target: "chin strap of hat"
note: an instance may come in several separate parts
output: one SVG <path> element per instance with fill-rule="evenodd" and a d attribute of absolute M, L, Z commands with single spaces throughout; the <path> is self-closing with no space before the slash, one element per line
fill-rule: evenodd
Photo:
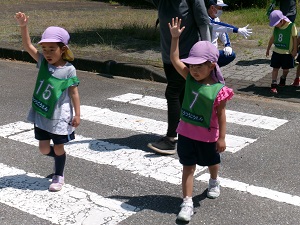
<path fill-rule="evenodd" d="M 221 83 L 217 75 L 217 70 L 215 66 L 214 70 L 214 74 L 219 84 L 220 83 Z"/>

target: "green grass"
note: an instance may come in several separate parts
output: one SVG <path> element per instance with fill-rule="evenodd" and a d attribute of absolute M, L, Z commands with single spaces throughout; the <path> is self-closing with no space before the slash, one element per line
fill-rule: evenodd
<path fill-rule="evenodd" d="M 72 49 L 77 57 L 83 57 L 92 58 L 96 55 L 108 60 L 114 57 L 119 60 L 128 61 L 136 61 L 141 64 L 143 63 L 161 66 L 161 62 L 158 62 L 157 58 L 139 59 L 129 57 L 130 53 L 137 52 L 141 54 L 151 51 L 159 53 L 159 33 L 155 28 L 155 23 L 157 16 L 157 11 L 148 7 L 142 8 L 136 8 L 119 6 L 116 1 L 111 1 L 110 7 L 100 7 L 99 1 L 79 0 L 70 0 L 66 1 L 60 0 L 1 0 L 0 17 L 0 46 L 5 47 L 11 46 L 18 49 L 22 49 L 19 27 L 13 17 L 16 12 L 25 10 L 25 12 L 29 17 L 29 26 L 33 44 L 37 43 L 41 35 L 45 28 L 51 25 L 61 26 L 67 29 L 71 35 L 71 40 L 70 45 Z M 246 40 L 242 37 L 236 34 L 229 34 L 234 47 L 244 46 L 251 47 L 265 48 L 273 29 L 268 24 L 268 20 L 265 14 L 267 9 L 252 8 L 233 11 L 225 11 L 220 19 L 224 22 L 240 27 L 250 24 L 248 27 L 253 29 L 253 35 Z M 91 5 L 88 7 L 73 7 L 82 4 Z M 295 24 L 300 24 L 300 16 L 298 16 Z"/>

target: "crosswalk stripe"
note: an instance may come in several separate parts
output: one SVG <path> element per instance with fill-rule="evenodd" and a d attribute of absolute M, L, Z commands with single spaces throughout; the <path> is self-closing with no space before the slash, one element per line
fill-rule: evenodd
<path fill-rule="evenodd" d="M 160 135 L 164 135 L 167 129 L 167 123 L 165 122 L 155 120 L 137 116 L 116 112 L 109 110 L 111 109 L 94 107 L 93 106 L 81 105 L 81 119 L 87 120 L 93 122 L 118 128 L 130 130 L 143 133 L 150 133 Z M 227 147 L 226 151 L 234 153 L 240 150 L 251 143 L 257 141 L 254 139 L 232 135 L 226 135 L 226 139 Z"/>
<path fill-rule="evenodd" d="M 272 190 L 267 188 L 261 187 L 256 186 L 237 181 L 228 179 L 226 178 L 219 177 L 220 183 L 222 187 L 230 188 L 238 191 L 245 192 L 249 193 L 249 194 L 274 200 L 274 201 L 286 203 L 297 206 L 300 206 L 300 197 L 298 196 L 292 195 L 285 193 L 277 191 Z M 210 178 L 210 174 L 206 173 L 205 173 L 200 176 L 195 178 L 195 179 L 203 182 L 207 182 Z"/>
<path fill-rule="evenodd" d="M 137 149 L 132 149 L 126 146 L 121 146 L 117 144 L 101 141 L 90 138 L 84 137 L 80 135 L 76 135 L 76 139 L 65 145 L 65 149 L 68 155 L 79 158 L 99 164 L 106 165 L 111 165 L 121 170 L 129 171 L 134 174 L 138 174 L 145 177 L 151 177 L 157 180 L 179 185 L 181 182 L 181 176 L 182 166 L 177 159 L 170 157 L 163 157 Z M 34 137 L 33 130 L 22 132 L 15 130 L 17 133 L 16 135 L 10 134 L 9 139 L 25 143 L 31 145 L 38 146 L 38 142 Z M 195 174 L 198 174 L 207 168 L 198 166 Z M 0 136 L 4 137 L 5 131 L 2 134 L 2 130 L 0 126 Z M 19 123 L 13 123 L 14 127 Z"/>
<path fill-rule="evenodd" d="M 112 222 L 106 224 L 116 224 L 121 221 L 139 211 L 139 209 L 110 199 L 109 200 L 88 191 L 68 185 L 64 186 L 63 191 L 59 192 L 54 201 L 52 195 L 47 190 L 49 184 L 48 180 L 35 174 L 31 174 L 21 170 L 6 166 L 0 163 L 0 198 L 0 202 L 37 216 L 55 223 L 64 224 L 77 224 L 78 221 L 86 221 L 82 224 L 94 225 L 107 220 Z M 126 170 L 145 177 L 151 177 L 157 180 L 179 185 L 181 184 L 182 166 L 177 159 L 170 157 L 162 157 L 136 149 L 130 149 L 129 147 L 97 140 L 77 135 L 76 139 L 65 145 L 66 152 L 69 155 L 99 164 L 107 165 L 111 165 L 121 170 Z M 256 196 L 268 198 L 277 201 L 300 206 L 300 197 L 291 195 L 265 188 L 255 186 L 232 180 L 225 178 L 220 178 L 221 186 L 249 193 Z M 9 124 L 0 126 L 0 136 L 31 145 L 38 146 L 38 142 L 34 137 L 32 124 L 26 123 L 20 121 Z M 195 174 L 195 179 L 202 182 L 207 182 L 210 175 L 207 173 L 201 174 L 207 167 L 197 167 Z M 22 201 L 17 204 L 14 200 L 16 195 L 20 196 L 21 200 L 28 201 L 29 197 L 32 201 L 37 201 L 40 205 L 36 206 L 40 209 L 31 208 Z M 56 208 L 52 208 L 48 209 L 48 204 L 57 205 L 61 206 L 67 204 L 62 210 L 59 217 L 53 215 L 57 214 Z M 55 202 L 63 193 L 67 202 Z M 76 204 L 75 211 L 69 212 L 68 209 L 75 206 L 71 204 Z M 92 202 L 86 202 L 91 196 L 95 196 Z M 36 194 L 32 194 L 30 190 L 34 190 Z M 70 196 L 65 197 L 66 192 Z M 82 210 L 88 211 L 82 214 Z M 83 218 L 83 214 L 87 214 L 87 216 Z M 100 213 L 103 217 L 98 217 Z M 31 130 L 27 129 L 31 126 Z"/>
<path fill-rule="evenodd" d="M 116 200 L 105 198 L 97 194 L 71 185 L 65 184 L 63 189 L 59 192 L 53 193 L 48 191 L 48 187 L 50 183 L 48 179 L 33 173 L 28 173 L 23 170 L 0 163 L 0 202 L 7 205 L 49 221 L 53 223 L 64 225 L 67 224 L 83 224 L 87 225 L 106 224 L 114 225 L 139 211 L 140 209 L 122 202 Z"/>
<path fill-rule="evenodd" d="M 229 110 L 227 108 L 226 112 L 227 122 L 242 125 L 271 130 L 274 130 L 280 126 L 288 122 L 288 120 L 265 116 L 252 114 Z M 108 99 L 110 100 L 128 103 L 148 107 L 159 109 L 167 110 L 167 103 L 165 99 L 149 96 L 144 96 L 139 94 L 127 93 L 128 94 L 121 95 L 114 97 Z"/>

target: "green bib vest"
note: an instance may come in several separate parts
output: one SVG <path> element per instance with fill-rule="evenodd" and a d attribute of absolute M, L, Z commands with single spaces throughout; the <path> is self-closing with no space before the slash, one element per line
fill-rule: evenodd
<path fill-rule="evenodd" d="M 78 77 L 73 77 L 66 79 L 59 79 L 52 76 L 48 70 L 48 65 L 47 61 L 43 58 L 39 71 L 32 99 L 32 106 L 35 111 L 46 118 L 51 119 L 57 102 L 64 90 L 73 85 L 79 83 Z"/>
<path fill-rule="evenodd" d="M 289 50 L 290 45 L 291 33 L 293 25 L 293 23 L 290 23 L 288 27 L 285 29 L 280 29 L 276 27 L 274 29 L 274 45 L 279 49 Z"/>
<path fill-rule="evenodd" d="M 220 83 L 218 83 L 211 85 L 202 85 L 198 83 L 194 79 L 190 74 L 187 76 L 186 83 L 184 99 L 181 111 L 181 120 L 201 127 L 210 128 L 210 124 L 211 118 L 213 112 L 213 108 L 214 102 L 219 92 L 224 85 Z"/>

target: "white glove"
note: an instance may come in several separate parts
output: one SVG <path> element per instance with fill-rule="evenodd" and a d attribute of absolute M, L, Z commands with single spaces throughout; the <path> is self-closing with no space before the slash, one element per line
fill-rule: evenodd
<path fill-rule="evenodd" d="M 245 36 L 243 37 L 247 39 L 247 37 L 249 37 L 252 33 L 252 29 L 248 29 L 249 23 L 248 25 L 242 28 L 239 28 L 238 30 L 238 34 Z"/>
<path fill-rule="evenodd" d="M 230 46 L 228 46 L 223 49 L 225 57 L 226 56 L 230 56 L 231 55 L 233 50 L 232 49 Z"/>

